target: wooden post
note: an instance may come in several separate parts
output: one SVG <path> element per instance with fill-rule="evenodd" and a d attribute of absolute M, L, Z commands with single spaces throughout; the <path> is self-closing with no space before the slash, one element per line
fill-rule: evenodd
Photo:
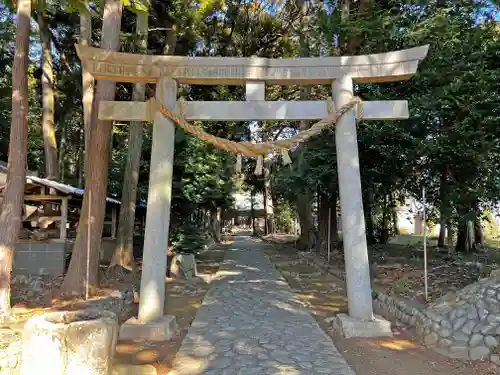
<path fill-rule="evenodd" d="M 139 309 L 138 319 L 144 323 L 149 323 L 162 318 L 164 311 L 165 289 L 165 281 L 167 266 L 167 254 L 168 248 L 173 166 L 175 135 L 175 128 L 171 121 L 163 116 L 160 112 L 156 112 L 154 120 L 150 173 L 144 247 Z M 168 108 L 173 108 L 177 99 L 177 82 L 167 78 L 160 78 L 156 87 L 156 99 L 162 103 Z"/>
<path fill-rule="evenodd" d="M 64 197 L 66 198 L 62 198 L 60 208 L 61 213 L 60 230 L 60 240 L 65 241 L 67 236 L 67 225 L 68 211 L 68 207 L 69 197 Z"/>

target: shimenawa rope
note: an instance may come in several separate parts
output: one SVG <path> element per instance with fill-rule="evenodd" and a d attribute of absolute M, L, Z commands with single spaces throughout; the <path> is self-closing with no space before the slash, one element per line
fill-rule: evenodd
<path fill-rule="evenodd" d="M 362 119 L 362 112 L 361 99 L 358 97 L 353 97 L 349 102 L 344 105 L 336 112 L 333 111 L 333 104 L 330 99 L 328 102 L 328 110 L 330 114 L 325 118 L 317 122 L 307 129 L 288 139 L 265 142 L 261 143 L 237 142 L 215 136 L 210 134 L 184 120 L 184 100 L 180 97 L 179 104 L 180 117 L 172 112 L 154 98 L 151 98 L 148 102 L 148 117 L 151 117 L 155 110 L 159 110 L 163 115 L 171 120 L 187 133 L 195 136 L 201 140 L 211 144 L 220 149 L 237 154 L 236 171 L 241 172 L 241 156 L 253 157 L 257 157 L 256 175 L 261 173 L 263 162 L 263 156 L 273 152 L 280 152 L 285 165 L 291 163 L 291 161 L 288 151 L 293 145 L 299 144 L 320 133 L 325 129 L 337 123 L 338 119 L 352 109 L 357 106 L 357 117 Z"/>

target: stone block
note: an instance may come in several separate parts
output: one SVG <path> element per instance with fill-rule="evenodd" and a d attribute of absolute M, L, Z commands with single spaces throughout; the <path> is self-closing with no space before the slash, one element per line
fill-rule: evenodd
<path fill-rule="evenodd" d="M 446 349 L 452 345 L 453 343 L 453 341 L 449 339 L 446 338 L 442 338 L 438 340 L 437 344 L 437 348 Z"/>
<path fill-rule="evenodd" d="M 475 360 L 488 358 L 490 354 L 490 351 L 488 347 L 484 346 L 476 346 L 478 347 L 471 348 L 469 352 L 469 356 L 471 360 Z"/>
<path fill-rule="evenodd" d="M 485 337 L 485 342 L 488 347 L 491 348 L 497 347 L 498 343 L 498 340 L 493 336 L 489 335 Z"/>
<path fill-rule="evenodd" d="M 483 335 L 479 334 L 473 334 L 470 339 L 469 341 L 469 345 L 472 347 L 475 347 L 482 343 L 483 343 Z"/>
<path fill-rule="evenodd" d="M 60 375 L 79 374 L 86 374 L 107 375 L 111 367 L 116 346 L 118 327 L 118 321 L 116 316 L 113 312 L 88 309 L 90 310 L 83 310 L 60 312 L 52 312 L 34 317 L 27 322 L 24 329 L 21 368 L 21 375 L 44 374 Z"/>
<path fill-rule="evenodd" d="M 440 336 L 445 338 L 450 336 L 452 333 L 453 332 L 449 329 L 445 327 L 444 327 L 440 329 L 439 334 Z"/>
<path fill-rule="evenodd" d="M 134 317 L 127 320 L 120 328 L 119 339 L 124 340 L 134 340 L 157 341 L 166 341 L 171 339 L 176 332 L 177 328 L 177 325 L 175 316 L 167 315 L 156 321 L 147 323 L 142 322 Z"/>
<path fill-rule="evenodd" d="M 452 358 L 465 359 L 469 359 L 469 348 L 467 344 L 459 344 L 455 343 L 448 349 L 450 354 L 448 355 Z"/>
<path fill-rule="evenodd" d="M 427 346 L 434 346 L 437 342 L 439 338 L 439 336 L 434 332 L 430 332 L 424 339 L 424 344 Z"/>
<path fill-rule="evenodd" d="M 16 274 L 33 275 L 42 275 L 59 276 L 63 274 L 65 270 L 65 257 L 67 245 L 64 241 L 53 240 L 41 242 L 29 241 L 17 242 L 14 254 L 14 268 L 13 272 Z"/>
<path fill-rule="evenodd" d="M 197 274 L 195 255 L 193 254 L 184 254 L 180 253 L 173 256 L 171 263 L 170 270 L 172 277 L 186 279 L 194 278 Z"/>
<path fill-rule="evenodd" d="M 334 327 L 335 331 L 341 333 L 345 338 L 358 337 L 392 337 L 393 335 L 391 328 L 391 323 L 379 316 L 375 315 L 373 320 L 364 320 L 351 317 L 345 314 L 338 314 L 334 322 Z"/>
<path fill-rule="evenodd" d="M 498 366 L 500 366 L 500 355 L 496 354 L 492 354 L 494 355 L 491 355 L 490 360 L 492 363 Z"/>

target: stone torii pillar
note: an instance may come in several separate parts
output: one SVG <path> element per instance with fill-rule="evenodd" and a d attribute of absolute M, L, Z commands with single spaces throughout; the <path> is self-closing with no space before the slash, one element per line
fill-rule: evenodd
<path fill-rule="evenodd" d="M 176 321 L 174 316 L 164 315 L 166 273 L 172 191 L 172 180 L 174 156 L 175 126 L 170 120 L 157 111 L 154 117 L 147 209 L 143 253 L 143 264 L 141 280 L 140 297 L 138 318 L 131 318 L 120 328 L 120 339 L 142 339 L 154 341 L 162 341 L 170 339 L 176 330 Z M 174 107 L 177 101 L 177 81 L 163 77 L 158 80 L 156 87 L 156 99 L 167 107 Z"/>
<path fill-rule="evenodd" d="M 335 138 L 339 184 L 341 216 L 342 222 L 342 236 L 344 244 L 344 255 L 346 267 L 346 277 L 350 316 L 367 320 L 373 320 L 372 295 L 366 234 L 365 221 L 363 209 L 359 159 L 357 134 L 356 129 L 356 120 L 354 112 L 350 111 L 343 116 L 338 122 L 335 131 Z M 353 98 L 353 85 L 351 77 L 343 77 L 336 80 L 332 85 L 333 98 L 336 109 L 338 110 Z"/>
<path fill-rule="evenodd" d="M 336 319 L 334 325 L 345 337 L 392 336 L 392 331 L 389 322 L 379 317 L 374 317 L 373 312 L 372 290 L 370 279 L 370 267 L 366 237 L 366 230 L 364 212 L 363 208 L 359 158 L 355 111 L 351 110 L 338 120 L 335 132 L 335 139 L 337 159 L 342 227 L 342 235 L 344 246 L 344 256 L 349 315 L 339 314 Z M 351 77 L 343 76 L 335 80 L 332 85 L 332 92 L 336 111 L 353 99 L 353 82 Z"/>

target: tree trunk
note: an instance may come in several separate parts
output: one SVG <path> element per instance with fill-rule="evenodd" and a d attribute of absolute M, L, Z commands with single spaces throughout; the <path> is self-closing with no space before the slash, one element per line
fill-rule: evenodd
<path fill-rule="evenodd" d="M 174 22 L 170 21 L 169 21 L 167 22 L 166 23 L 166 32 L 165 45 L 163 50 L 163 54 L 166 55 L 173 55 L 175 54 L 175 50 L 177 43 L 177 37 L 176 26 Z"/>
<path fill-rule="evenodd" d="M 266 234 L 273 234 L 275 231 L 274 208 L 272 198 L 271 181 L 270 160 L 266 157 L 264 161 L 263 171 L 264 179 L 264 193 L 265 215 L 265 220 Z"/>
<path fill-rule="evenodd" d="M 85 132 L 82 132 L 80 137 L 79 148 L 78 146 L 77 175 L 78 183 L 77 187 L 82 188 L 83 186 L 83 181 L 85 164 L 84 160 L 85 156 L 85 149 L 84 151 L 85 143 Z"/>
<path fill-rule="evenodd" d="M 330 204 L 329 206 L 331 211 L 330 214 L 330 242 L 331 248 L 335 248 L 340 243 L 338 231 L 337 212 L 338 190 L 337 184 L 330 192 L 331 194 L 329 202 Z"/>
<path fill-rule="evenodd" d="M 446 237 L 446 227 L 447 219 L 441 211 L 440 220 L 440 229 L 439 233 L 437 246 L 440 247 L 445 247 Z"/>
<path fill-rule="evenodd" d="M 459 224 L 457 238 L 456 251 L 466 253 L 468 253 L 475 250 L 474 229 L 472 223 L 468 220 L 462 220 Z"/>
<path fill-rule="evenodd" d="M 381 234 L 380 243 L 383 244 L 387 244 L 390 237 L 389 224 L 390 214 L 391 216 L 389 205 L 389 198 L 387 194 L 384 198 L 384 204 L 382 214 L 382 221 Z"/>
<path fill-rule="evenodd" d="M 200 210 L 201 218 L 201 227 L 204 232 L 206 229 L 206 225 L 205 221 L 206 217 L 206 213 L 204 209 L 203 208 Z"/>
<path fill-rule="evenodd" d="M 266 235 L 268 234 L 267 217 L 266 212 L 267 214 L 267 205 L 268 203 L 266 198 L 266 194 L 265 190 L 261 193 L 263 194 L 263 198 L 264 214 L 265 214 L 264 221 L 264 234 Z"/>
<path fill-rule="evenodd" d="M 271 193 L 271 202 L 273 209 L 278 206 L 278 199 L 276 196 L 276 190 L 273 184 L 273 180 L 271 179 L 270 189 Z M 273 220 L 274 230 L 275 232 L 280 230 L 281 229 L 277 228 L 276 218 L 274 216 L 274 211 L 273 213 Z"/>
<path fill-rule="evenodd" d="M 328 198 L 325 194 L 318 191 L 318 244 L 317 249 L 320 253 L 325 252 L 327 248 L 328 228 L 329 223 L 328 220 L 329 207 L 328 202 Z"/>
<path fill-rule="evenodd" d="M 252 188 L 251 195 L 251 222 L 252 232 L 254 236 L 257 234 L 255 223 L 255 207 L 254 209 L 255 201 L 255 194 L 253 189 Z"/>
<path fill-rule="evenodd" d="M 391 205 L 390 209 L 391 213 L 391 219 L 392 235 L 398 235 L 400 234 L 398 224 L 397 204 L 396 200 L 395 195 L 393 192 L 390 196 L 391 198 L 390 206 Z"/>
<path fill-rule="evenodd" d="M 336 189 L 333 189 L 330 196 L 325 194 L 318 193 L 319 198 L 318 219 L 318 235 L 319 251 L 326 254 L 328 250 L 328 232 L 330 229 L 330 249 L 334 248 L 338 245 L 339 241 L 337 223 L 337 194 Z"/>
<path fill-rule="evenodd" d="M 10 282 L 13 259 L 13 254 L 20 231 L 26 173 L 28 134 L 28 58 L 30 32 L 31 0 L 18 0 L 17 4 L 15 52 L 12 71 L 12 115 L 10 135 L 7 180 L 3 199 L 0 204 L 0 323 L 9 321 L 10 316 Z"/>
<path fill-rule="evenodd" d="M 484 245 L 484 235 L 483 228 L 482 226 L 480 217 L 478 217 L 474 222 L 474 233 L 475 245 L 481 247 L 485 246 Z"/>
<path fill-rule="evenodd" d="M 79 222 L 79 228 L 72 255 L 67 275 L 64 279 L 61 291 L 65 294 L 84 294 L 87 282 L 90 288 L 97 287 L 99 279 L 99 258 L 106 204 L 110 139 L 112 128 L 112 121 L 98 120 L 98 105 L 102 100 L 114 100 L 116 83 L 111 81 L 98 81 L 96 95 L 92 112 L 87 172 L 83 205 Z M 117 51 L 119 47 L 122 9 L 122 3 L 118 0 L 106 0 L 104 7 L 101 48 L 112 51 Z M 86 269 L 88 262 L 89 267 L 87 280 Z"/>
<path fill-rule="evenodd" d="M 42 130 L 44 143 L 45 161 L 45 170 L 46 178 L 53 180 L 58 180 L 58 169 L 57 146 L 54 124 L 54 117 L 55 113 L 54 106 L 54 79 L 51 42 L 51 34 L 47 24 L 44 19 L 44 3 L 40 1 L 37 13 L 37 22 L 39 26 L 42 49 L 41 59 L 42 71 L 41 81 L 42 87 Z"/>
<path fill-rule="evenodd" d="M 457 252 L 461 252 L 468 253 L 470 250 L 469 243 L 467 240 L 467 227 L 466 222 L 460 222 L 458 228 L 457 239 L 456 250 Z"/>
<path fill-rule="evenodd" d="M 66 146 L 67 140 L 67 125 L 66 116 L 64 116 L 63 119 L 61 126 L 61 133 L 59 145 L 59 149 L 58 170 L 59 175 L 58 173 L 59 178 L 58 178 L 60 182 L 64 183 L 65 179 L 65 156 L 67 145 Z"/>
<path fill-rule="evenodd" d="M 347 21 L 351 15 L 355 13 L 354 17 L 359 18 L 359 16 L 365 17 L 371 10 L 373 6 L 374 2 L 373 0 L 360 0 L 357 5 L 353 0 L 342 0 L 341 5 L 341 18 L 343 22 Z M 355 55 L 360 54 L 362 46 L 364 40 L 364 36 L 362 36 L 358 35 L 341 35 L 339 46 L 340 44 L 341 54 L 346 54 Z"/>
<path fill-rule="evenodd" d="M 440 230 L 438 240 L 438 247 L 445 247 L 446 233 L 446 224 L 448 220 L 448 203 L 447 201 L 448 187 L 446 175 L 446 168 L 443 168 L 441 172 L 440 181 Z"/>
<path fill-rule="evenodd" d="M 455 232 L 455 228 L 452 222 L 449 218 L 446 224 L 447 230 L 447 244 L 449 248 L 451 248 L 453 247 L 453 243 Z"/>
<path fill-rule="evenodd" d="M 92 108 L 94 97 L 94 80 L 91 74 L 82 66 L 82 95 L 84 126 L 84 139 L 85 141 L 83 167 L 84 173 L 87 173 L 88 159 L 88 155 L 90 148 L 90 143 L 89 145 L 92 117 Z M 92 26 L 91 13 L 81 12 L 80 17 L 79 44 L 83 46 L 91 46 Z"/>
<path fill-rule="evenodd" d="M 301 250 L 309 250 L 313 249 L 316 245 L 316 234 L 314 226 L 312 220 L 312 207 L 313 195 L 311 191 L 307 189 L 307 192 L 297 199 L 296 203 L 297 211 L 299 218 L 300 225 L 301 231 L 300 236 L 297 242 L 297 248 Z"/>
<path fill-rule="evenodd" d="M 109 268 L 117 266 L 130 270 L 135 270 L 135 262 L 133 254 L 133 240 L 137 193 L 141 154 L 142 148 L 143 122 L 139 121 L 131 121 L 129 128 L 129 134 L 126 163 L 124 177 L 117 238 L 115 251 Z M 137 12 L 136 31 L 138 40 L 137 53 L 147 54 L 148 20 L 148 12 Z M 135 84 L 133 89 L 132 100 L 137 101 L 144 101 L 145 91 L 145 84 Z"/>
<path fill-rule="evenodd" d="M 312 217 L 312 208 L 314 196 L 313 192 L 306 186 L 303 194 L 297 196 L 296 204 L 297 212 L 299 217 L 301 232 L 296 245 L 298 249 L 309 250 L 315 247 L 316 243 L 316 235 Z M 310 51 L 308 39 L 310 29 L 309 24 L 308 7 L 303 0 L 297 0 L 297 7 L 301 9 L 301 28 L 299 32 L 300 57 L 310 57 Z M 304 86 L 300 88 L 300 100 L 307 100 L 310 96 L 310 86 Z M 301 131 L 308 129 L 311 125 L 306 121 L 301 121 L 300 126 Z M 298 155 L 299 159 L 303 158 L 300 148 L 304 146 L 301 144 L 298 149 Z M 301 160 L 296 164 L 300 166 Z"/>
<path fill-rule="evenodd" d="M 218 210 L 217 208 L 210 210 L 210 228 L 214 237 L 215 242 L 220 242 L 221 240 L 220 232 L 219 227 L 219 219 Z"/>
<path fill-rule="evenodd" d="M 372 215 L 373 205 L 373 192 L 371 188 L 368 188 L 362 199 L 363 199 L 364 213 L 366 225 L 366 229 L 367 245 L 371 245 L 375 244 L 374 230 L 373 213 Z"/>
<path fill-rule="evenodd" d="M 374 266 L 372 245 L 376 243 L 374 232 L 375 227 L 373 217 L 374 195 L 372 188 L 368 187 L 365 192 L 362 196 L 364 213 L 366 229 L 366 234 L 368 249 L 368 257 L 370 276 L 370 283 L 373 289 L 374 271 L 373 266 Z"/>

